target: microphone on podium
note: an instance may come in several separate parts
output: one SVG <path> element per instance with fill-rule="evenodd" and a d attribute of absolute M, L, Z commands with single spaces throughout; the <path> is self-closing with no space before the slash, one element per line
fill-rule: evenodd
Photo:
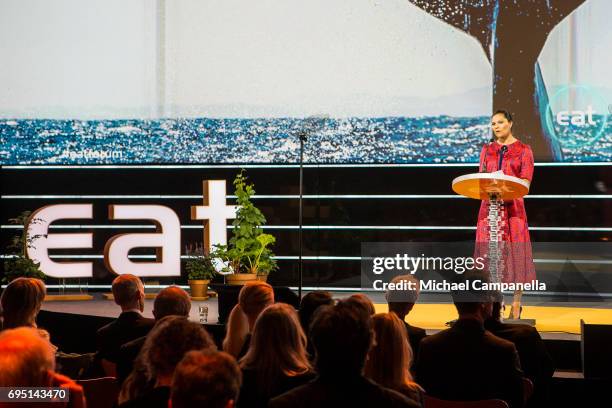
<path fill-rule="evenodd" d="M 503 145 L 500 150 L 500 152 L 498 164 L 498 171 L 501 171 L 502 169 L 502 164 L 504 155 L 508 149 L 507 145 Z"/>

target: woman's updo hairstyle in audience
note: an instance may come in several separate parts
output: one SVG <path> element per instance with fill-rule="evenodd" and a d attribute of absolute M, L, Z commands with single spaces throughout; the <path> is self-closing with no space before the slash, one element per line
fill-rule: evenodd
<path fill-rule="evenodd" d="M 373 316 L 376 313 L 374 305 L 368 296 L 362 293 L 356 293 L 345 299 L 345 302 L 357 306 L 355 307 L 360 307 L 367 311 L 369 315 Z"/>
<path fill-rule="evenodd" d="M 35 320 L 39 312 L 46 294 L 46 286 L 41 279 L 21 277 L 11 281 L 5 289 L 0 299 L 0 303 L 2 307 L 3 325 L 3 329 L 15 328 L 23 326 L 36 327 Z"/>
<path fill-rule="evenodd" d="M 259 281 L 254 281 L 252 282 L 247 282 L 240 291 L 238 302 L 243 312 L 248 316 L 256 316 L 266 307 L 274 303 L 274 294 L 272 286 L 267 283 Z"/>

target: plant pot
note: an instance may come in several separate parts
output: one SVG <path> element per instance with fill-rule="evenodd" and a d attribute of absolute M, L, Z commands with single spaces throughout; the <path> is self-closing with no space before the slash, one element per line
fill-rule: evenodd
<path fill-rule="evenodd" d="M 191 297 L 198 298 L 202 298 L 207 296 L 207 291 L 210 280 L 188 280 L 188 285 L 189 283 L 191 293 Z"/>
<path fill-rule="evenodd" d="M 268 274 L 257 274 L 257 280 L 263 282 L 267 282 Z"/>
<path fill-rule="evenodd" d="M 257 280 L 257 276 L 256 274 L 248 273 L 240 273 L 236 274 L 230 274 L 225 276 L 227 284 L 232 285 L 244 285 L 246 282 L 253 281 Z"/>

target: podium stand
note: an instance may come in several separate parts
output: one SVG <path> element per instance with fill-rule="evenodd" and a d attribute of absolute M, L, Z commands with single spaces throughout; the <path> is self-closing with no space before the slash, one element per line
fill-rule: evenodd
<path fill-rule="evenodd" d="M 489 227 L 489 239 L 488 246 L 489 268 L 492 282 L 498 283 L 502 281 L 502 275 L 504 268 L 503 220 L 504 201 L 520 198 L 527 194 L 529 190 L 529 183 L 519 178 L 503 174 L 500 170 L 492 173 L 477 173 L 469 174 L 455 178 L 452 183 L 452 188 L 454 192 L 469 198 L 489 201 L 488 221 Z M 535 326 L 535 319 L 505 319 L 505 323 L 520 323 Z"/>
<path fill-rule="evenodd" d="M 523 197 L 529 190 L 529 183 L 517 177 L 506 175 L 500 171 L 491 173 L 477 173 L 469 174 L 455 178 L 452 183 L 452 188 L 454 192 L 469 198 L 489 201 L 488 223 L 489 227 L 489 239 L 488 246 L 489 268 L 492 282 L 498 283 L 502 281 L 502 275 L 504 268 L 503 227 L 502 223 L 504 207 L 503 202 Z M 532 319 L 505 319 L 505 323 L 522 323 L 534 326 L 536 321 Z"/>
<path fill-rule="evenodd" d="M 477 173 L 469 174 L 455 178 L 452 183 L 452 188 L 456 193 L 470 198 L 489 201 L 488 223 L 489 227 L 489 240 L 488 244 L 489 270 L 492 282 L 501 282 L 504 267 L 503 248 L 503 214 L 504 208 L 503 201 L 521 198 L 529 192 L 529 183 L 517 177 L 506 175 L 500 171 L 492 173 Z"/>

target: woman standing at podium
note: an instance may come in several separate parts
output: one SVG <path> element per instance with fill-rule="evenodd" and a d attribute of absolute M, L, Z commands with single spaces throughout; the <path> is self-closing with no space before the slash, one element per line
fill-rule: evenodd
<path fill-rule="evenodd" d="M 491 123 L 493 134 L 491 142 L 483 146 L 480 156 L 480 172 L 494 172 L 502 169 L 503 174 L 520 178 L 530 183 L 533 177 L 534 165 L 533 153 L 530 147 L 516 139 L 512 133 L 512 117 L 510 113 L 504 110 L 498 110 L 493 114 Z M 501 227 L 502 235 L 501 239 L 505 244 L 502 282 L 513 283 L 526 283 L 536 279 L 526 213 L 523 198 L 503 201 L 503 210 L 501 216 Z M 488 220 L 489 200 L 483 200 L 479 211 L 476 236 L 476 242 L 481 244 L 489 242 L 489 224 Z M 509 318 L 520 318 L 521 302 L 522 291 L 516 290 Z"/>

